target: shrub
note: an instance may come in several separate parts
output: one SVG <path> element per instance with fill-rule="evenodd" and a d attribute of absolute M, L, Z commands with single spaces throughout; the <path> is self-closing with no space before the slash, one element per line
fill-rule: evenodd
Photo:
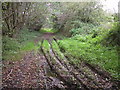
<path fill-rule="evenodd" d="M 16 39 L 10 38 L 6 36 L 4 36 L 2 40 L 2 44 L 3 42 L 2 47 L 2 52 L 3 56 L 2 59 L 5 60 L 10 59 L 10 57 L 15 55 L 19 52 L 20 48 L 20 44 L 18 43 Z"/>
<path fill-rule="evenodd" d="M 112 27 L 103 39 L 102 42 L 102 44 L 108 46 L 109 45 L 116 46 L 120 46 L 120 23 L 115 22 L 115 23 L 112 24 Z"/>
<path fill-rule="evenodd" d="M 72 36 L 78 35 L 81 34 L 79 35 L 86 34 L 90 34 L 96 30 L 94 29 L 96 26 L 92 24 L 88 23 L 84 23 L 79 21 L 75 21 L 74 20 L 73 25 L 74 28 L 70 30 L 70 34 L 71 32 Z"/>

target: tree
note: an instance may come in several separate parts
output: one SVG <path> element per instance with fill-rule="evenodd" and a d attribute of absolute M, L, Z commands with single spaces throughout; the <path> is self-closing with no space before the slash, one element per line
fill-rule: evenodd
<path fill-rule="evenodd" d="M 3 29 L 3 35 L 7 35 L 11 37 L 13 37 L 15 33 L 17 33 L 18 30 L 24 25 L 25 21 L 25 17 L 27 14 L 26 13 L 29 9 L 29 7 L 31 3 L 24 3 L 20 2 L 22 3 L 16 2 L 5 2 L 3 3 L 2 4 L 2 11 L 3 19 L 2 17 L 3 26 L 2 31 Z"/>

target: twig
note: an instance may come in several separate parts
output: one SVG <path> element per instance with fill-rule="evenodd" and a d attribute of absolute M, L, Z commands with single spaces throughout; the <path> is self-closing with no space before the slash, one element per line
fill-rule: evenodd
<path fill-rule="evenodd" d="M 11 69 L 9 75 L 8 73 L 7 77 L 5 81 L 7 81 L 9 79 L 10 75 L 11 73 L 12 75 L 13 69 Z"/>

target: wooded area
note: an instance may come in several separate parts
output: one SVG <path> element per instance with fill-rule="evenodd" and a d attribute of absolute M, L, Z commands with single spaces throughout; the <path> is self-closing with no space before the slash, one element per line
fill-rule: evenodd
<path fill-rule="evenodd" d="M 120 81 L 120 68 L 119 64 L 120 56 L 120 30 L 119 13 L 109 13 L 103 10 L 103 5 L 99 2 L 93 2 L 3 2 L 2 5 L 2 47 L 3 75 L 2 79 L 3 83 L 3 90 L 9 89 L 26 88 L 30 89 L 51 90 L 101 90 L 105 89 L 110 90 L 118 90 L 120 89 L 119 85 Z"/>

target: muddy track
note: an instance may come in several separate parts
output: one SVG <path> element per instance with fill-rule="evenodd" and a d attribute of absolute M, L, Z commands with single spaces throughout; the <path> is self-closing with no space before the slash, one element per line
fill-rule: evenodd
<path fill-rule="evenodd" d="M 25 55 L 21 60 L 14 62 L 5 62 L 3 69 L 3 90 L 10 90 L 25 89 L 30 90 L 28 89 L 37 90 L 119 90 L 117 84 L 107 72 L 103 70 L 99 67 L 96 67 L 84 61 L 80 61 L 82 62 L 78 65 L 74 64 L 72 59 L 71 58 L 66 56 L 60 51 L 60 53 L 58 53 L 55 49 L 52 44 L 52 41 L 55 41 L 58 46 L 59 46 L 57 39 L 53 38 L 54 35 L 50 34 L 45 34 L 42 38 L 40 37 L 34 42 L 36 42 L 42 39 L 45 39 L 43 40 L 42 40 L 39 53 L 35 53 L 34 51 L 28 52 Z M 49 50 L 47 50 L 45 49 L 43 44 L 44 40 L 48 40 L 49 46 Z M 58 54 L 62 54 L 63 57 L 59 57 L 61 56 Z M 42 50 L 42 54 L 41 52 Z"/>
<path fill-rule="evenodd" d="M 57 76 L 58 79 L 60 79 L 63 82 L 65 87 L 64 88 L 66 88 L 67 85 L 67 88 L 73 88 L 74 85 L 75 85 L 75 83 L 77 83 L 76 80 L 72 80 L 72 78 L 70 74 L 65 72 L 68 72 L 67 69 L 59 65 L 60 64 L 59 61 L 56 61 L 55 57 L 51 56 L 50 53 L 47 53 L 47 52 L 46 53 L 43 47 L 41 47 L 41 50 L 42 51 L 48 63 L 48 64 L 49 65 L 53 73 L 55 73 Z M 52 52 L 51 54 L 53 54 Z M 42 45 L 41 45 L 42 46 Z M 66 78 L 67 78 L 67 79 Z M 75 83 L 74 82 L 75 82 Z M 72 87 L 71 87 L 72 86 Z"/>
<path fill-rule="evenodd" d="M 41 49 L 48 63 L 48 64 L 53 72 L 54 73 L 56 74 L 60 81 L 61 80 L 64 84 L 66 87 L 67 85 L 66 89 L 75 89 L 77 88 L 79 90 L 94 90 L 99 89 L 97 90 L 101 89 L 104 90 L 102 89 L 114 90 L 118 90 L 117 86 L 116 85 L 118 84 L 112 81 L 112 77 L 110 75 L 106 74 L 106 72 L 100 68 L 96 68 L 90 64 L 84 61 L 80 63 L 80 67 L 76 66 L 75 64 L 71 64 L 71 62 L 69 58 L 65 56 L 63 57 L 65 58 L 60 58 L 58 53 L 53 49 L 51 40 L 48 40 L 50 46 L 50 50 L 46 52 L 44 49 L 44 48 L 41 44 Z M 58 40 L 54 39 L 56 42 L 57 44 L 57 41 Z M 42 42 L 43 44 L 43 41 Z M 72 77 L 74 78 L 71 78 Z"/>
<path fill-rule="evenodd" d="M 87 81 L 89 77 L 86 75 L 85 76 L 83 72 L 79 73 L 73 66 L 69 64 L 68 60 L 64 57 L 63 61 L 62 59 L 61 61 L 60 58 L 59 59 L 58 54 L 57 56 L 53 48 L 52 49 L 52 45 L 50 41 L 49 43 L 54 54 L 57 59 L 57 61 L 58 59 L 60 63 L 61 62 L 61 65 L 66 68 L 71 75 L 77 79 L 75 80 L 79 80 L 77 81 L 79 82 L 83 85 L 81 86 L 85 88 L 84 89 L 89 89 L 91 87 L 88 88 L 88 86 L 86 86 L 84 80 L 79 77 L 83 76 L 81 77 L 84 78 L 82 77 L 86 78 L 86 82 Z M 92 83 L 96 84 L 93 80 Z M 89 80 L 88 82 L 90 82 Z"/>

